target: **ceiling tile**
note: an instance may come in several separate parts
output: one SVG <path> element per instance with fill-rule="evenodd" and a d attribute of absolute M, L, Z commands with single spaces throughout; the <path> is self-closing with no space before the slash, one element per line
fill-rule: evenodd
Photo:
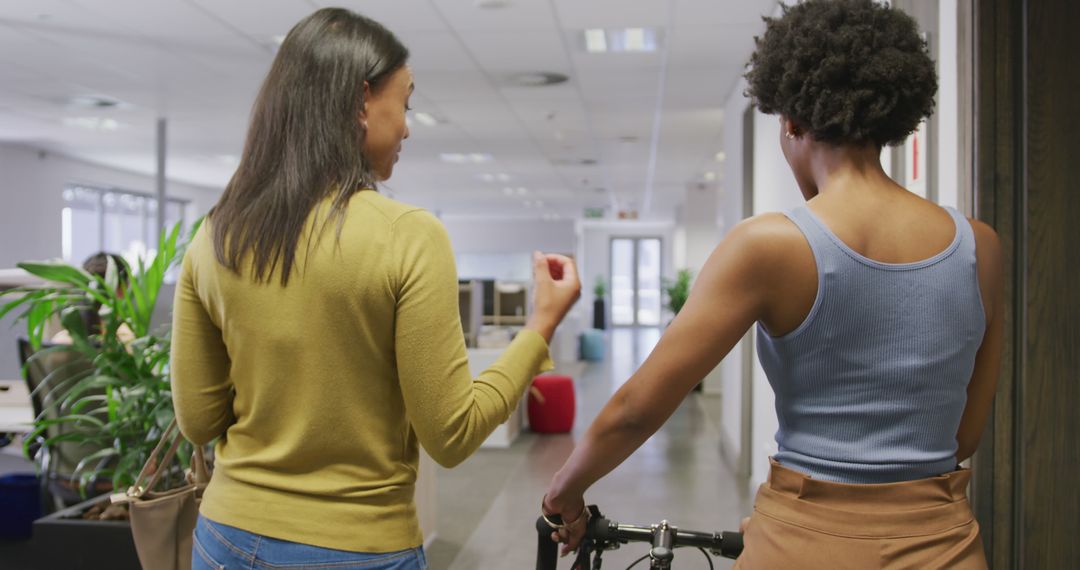
<path fill-rule="evenodd" d="M 486 9 L 478 8 L 473 1 L 455 0 L 431 0 L 432 5 L 436 7 L 451 27 L 463 35 L 477 31 L 504 31 L 545 30 L 558 30 L 550 4 L 544 0 L 515 0 L 508 7 L 497 9 Z"/>

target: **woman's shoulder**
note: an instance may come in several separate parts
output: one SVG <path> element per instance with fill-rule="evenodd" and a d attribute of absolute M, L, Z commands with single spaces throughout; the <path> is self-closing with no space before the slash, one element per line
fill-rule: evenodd
<path fill-rule="evenodd" d="M 386 221 L 395 233 L 402 233 L 440 231 L 445 231 L 441 221 L 429 211 L 421 207 L 397 200 L 379 192 L 366 190 L 357 194 L 350 206 L 349 216 L 360 215 L 374 215 Z"/>
<path fill-rule="evenodd" d="M 390 240 L 399 244 L 411 242 L 429 243 L 449 241 L 448 234 L 443 224 L 434 214 L 423 208 L 396 200 L 384 194 L 373 191 L 363 191 L 352 197 L 346 217 L 345 233 L 362 232 L 369 240 L 373 231 L 387 235 Z"/>
<path fill-rule="evenodd" d="M 349 215 L 369 215 L 374 214 L 392 224 L 405 217 L 418 217 L 413 212 L 421 212 L 428 213 L 423 208 L 394 199 L 381 192 L 374 190 L 363 190 L 354 195 L 349 206 Z"/>
<path fill-rule="evenodd" d="M 792 247 L 804 243 L 806 239 L 796 223 L 786 214 L 778 212 L 767 212 L 745 219 L 736 225 L 728 235 L 741 246 L 748 248 L 758 255 L 775 254 L 785 254 L 790 252 Z"/>

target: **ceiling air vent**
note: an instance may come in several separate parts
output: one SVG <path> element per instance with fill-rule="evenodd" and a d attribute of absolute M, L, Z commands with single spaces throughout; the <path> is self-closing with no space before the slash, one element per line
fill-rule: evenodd
<path fill-rule="evenodd" d="M 541 87 L 555 85 L 567 82 L 569 78 L 565 74 L 554 72 L 528 72 L 511 75 L 507 79 L 507 83 L 512 86 L 521 87 Z"/>
<path fill-rule="evenodd" d="M 556 158 L 551 161 L 553 165 L 560 166 L 594 166 L 598 164 L 598 160 L 591 158 Z"/>

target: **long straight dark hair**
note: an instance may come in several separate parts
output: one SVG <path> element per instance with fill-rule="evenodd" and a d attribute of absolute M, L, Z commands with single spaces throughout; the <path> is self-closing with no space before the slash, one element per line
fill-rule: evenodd
<path fill-rule="evenodd" d="M 388 30 L 373 20 L 341 8 L 324 8 L 298 22 L 283 41 L 257 97 L 239 166 L 210 215 L 215 253 L 219 263 L 239 274 L 243 258 L 251 252 L 254 281 L 269 282 L 280 262 L 281 285 L 286 286 L 295 262 L 297 247 L 311 211 L 327 197 L 334 195 L 332 210 L 340 216 L 354 192 L 374 187 L 377 181 L 362 150 L 366 134 L 360 123 L 364 102 L 364 81 L 374 90 L 381 80 L 406 64 L 408 49 Z"/>

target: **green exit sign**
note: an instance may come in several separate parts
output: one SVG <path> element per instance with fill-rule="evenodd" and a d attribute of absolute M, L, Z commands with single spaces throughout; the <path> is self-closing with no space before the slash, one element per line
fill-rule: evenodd
<path fill-rule="evenodd" d="M 599 219 L 604 217 L 604 208 L 584 208 L 584 218 L 589 219 Z"/>

